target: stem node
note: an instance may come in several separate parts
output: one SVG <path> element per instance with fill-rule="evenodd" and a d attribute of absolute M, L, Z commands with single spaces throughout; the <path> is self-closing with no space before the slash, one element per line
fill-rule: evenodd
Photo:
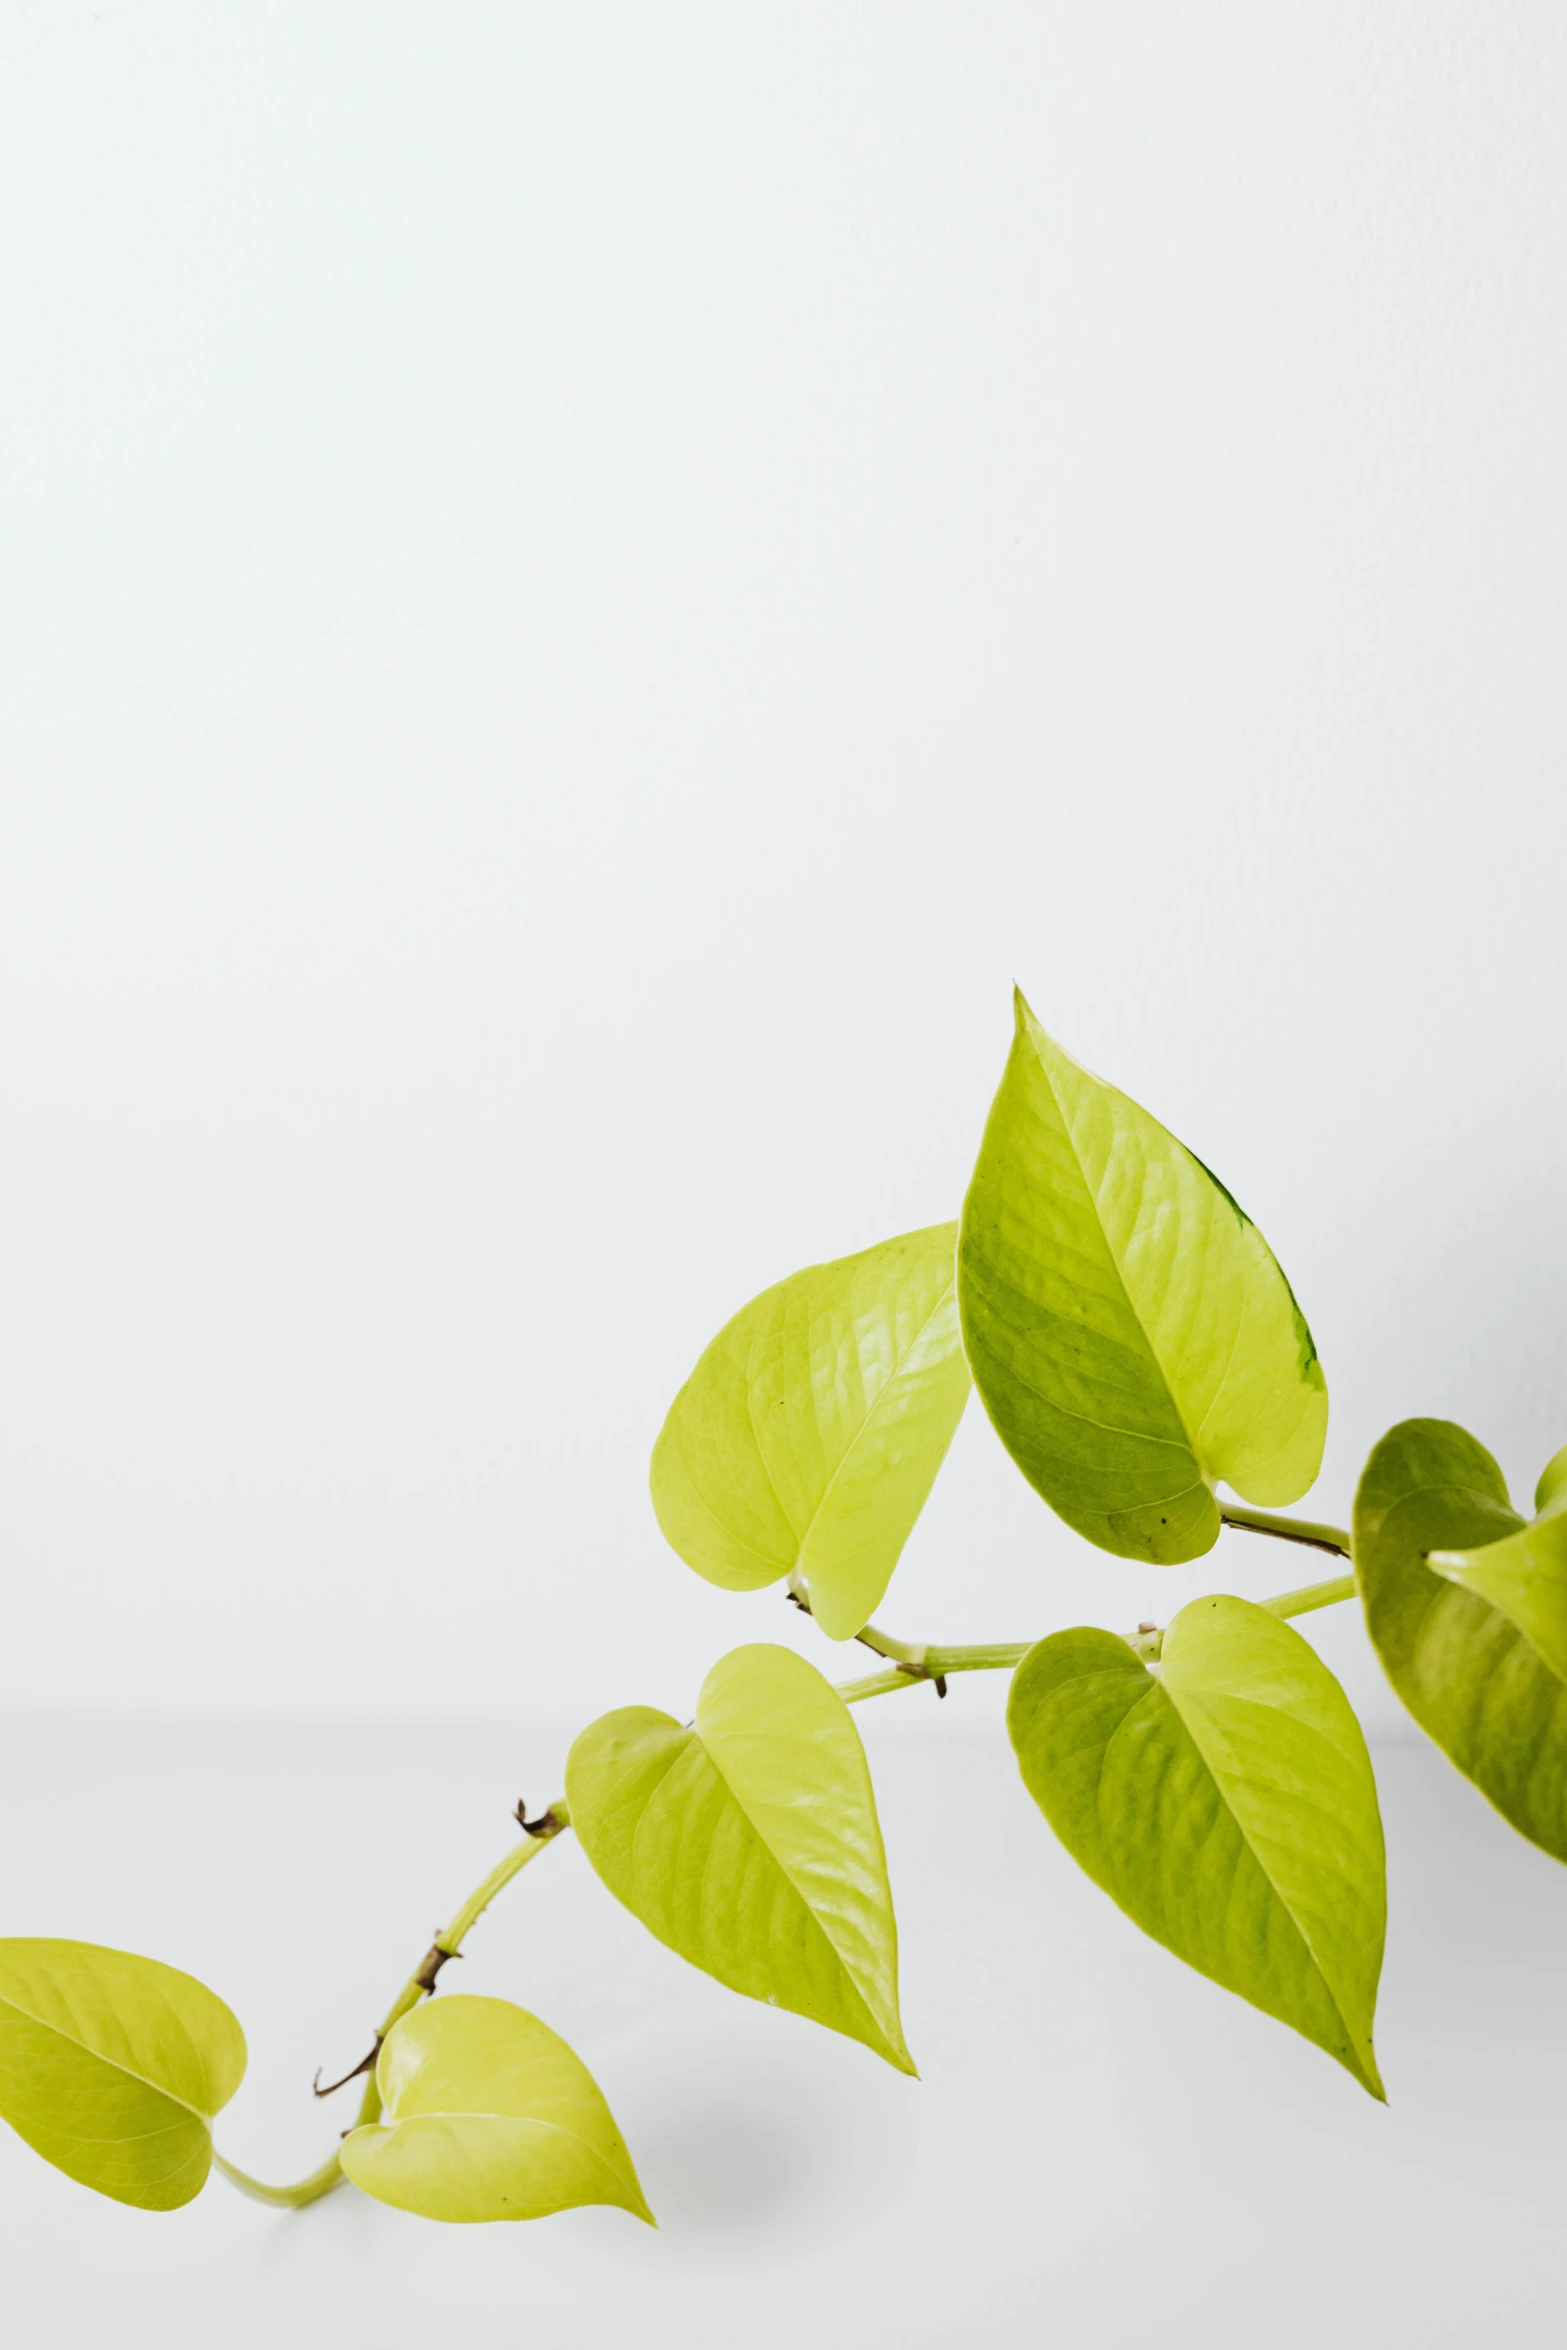
<path fill-rule="evenodd" d="M 321 2068 L 317 2069 L 313 2083 L 313 2096 L 319 2100 L 328 2098 L 353 2080 L 372 2070 L 376 2062 L 383 2043 L 382 2035 L 377 2033 L 372 2047 L 365 2057 L 348 2072 L 325 2088 L 320 2085 Z"/>
<path fill-rule="evenodd" d="M 514 1816 L 526 1834 L 542 1842 L 561 1832 L 568 1823 L 561 1815 L 562 1806 L 550 1806 L 535 1819 L 530 1821 L 526 1815 L 526 1798 L 518 1800 Z"/>

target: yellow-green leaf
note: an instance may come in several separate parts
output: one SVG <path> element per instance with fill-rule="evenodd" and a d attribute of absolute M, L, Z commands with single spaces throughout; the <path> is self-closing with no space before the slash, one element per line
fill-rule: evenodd
<path fill-rule="evenodd" d="M 808 1268 L 762 1293 L 731 1320 L 707 1348 L 670 1410 L 654 1451 L 650 1484 L 659 1525 L 678 1554 L 708 1581 L 749 1592 L 794 1573 L 808 1580 L 813 1615 L 830 1638 L 847 1639 L 863 1628 L 880 1600 L 954 1435 L 971 1384 L 960 1345 L 955 1298 L 955 1224 L 912 1232 L 859 1254 Z"/>
<path fill-rule="evenodd" d="M 1086 1628 L 1049 1636 L 1018 1667 L 1009 1704 L 1009 1727 L 1027 1789 L 1079 1864 L 1142 1928 L 1189 1964 L 1321 2046 L 1381 2098 L 1371 2030 L 1386 1927 L 1384 1847 L 1374 1778 L 1359 1725 L 1339 1685 L 1306 1641 L 1271 1612 L 1233 1597 L 1208 1597 L 1180 1610 L 1163 1636 L 1161 1660 L 1151 1668 L 1116 1634 Z"/>
<path fill-rule="evenodd" d="M 349 2133 L 340 2156 L 345 2174 L 365 2192 L 384 2202 L 435 2220 L 458 2223 L 532 2219 L 584 2204 L 614 2204 L 653 2225 L 633 2164 L 600 2089 L 573 2050 L 539 2019 L 505 2000 L 453 1994 L 413 2010 L 392 2027 L 375 2067 L 383 2120 Z"/>
<path fill-rule="evenodd" d="M 846 1705 L 818 1672 L 791 1650 L 760 1643 L 730 1652 L 708 1674 L 690 1727 L 650 1708 L 627 1708 L 602 1717 L 577 1738 L 567 1762 L 567 1794 L 573 1825 L 598 1875 L 657 1938 L 729 1987 L 859 2039 L 901 2070 L 913 2072 L 898 2013 L 896 1928 L 880 1830 L 863 1747 Z"/>
<path fill-rule="evenodd" d="M 1369 1632 L 1396 1691 L 1417 1721 L 1520 1832 L 1559 1859 L 1567 1861 L 1567 1681 L 1553 1659 L 1560 1655 L 1558 1577 L 1549 1560 L 1556 1547 L 1558 1462 L 1541 1478 L 1542 1517 L 1530 1528 L 1512 1507 L 1500 1468 L 1482 1445 L 1454 1423 L 1420 1418 L 1395 1425 L 1373 1450 L 1360 1480 L 1354 1511 L 1353 1556 Z"/>
<path fill-rule="evenodd" d="M 1562 1490 L 1558 1455 L 1540 1479 L 1539 1515 L 1518 1532 L 1470 1549 L 1431 1550 L 1425 1560 L 1432 1572 L 1482 1598 L 1518 1627 L 1557 1677 L 1567 1683 L 1567 1491 Z"/>
<path fill-rule="evenodd" d="M 211 2166 L 211 2119 L 231 2099 L 245 2072 L 246 2052 L 242 2030 L 226 2005 L 194 1978 L 152 1959 L 73 1940 L 23 1938 L 0 1940 L 0 2114 L 35 2151 L 79 2182 L 119 2201 L 152 2210 L 176 2209 L 199 2193 Z"/>
<path fill-rule="evenodd" d="M 1319 1470 L 1327 1423 L 1327 1389 L 1310 1332 L 1268 1244 L 1224 1187 L 1157 1119 L 1075 1062 L 1044 1032 L 1019 994 L 1014 1041 L 964 1207 L 958 1259 L 962 1329 L 975 1384 L 1004 1444 L 1034 1486 L 1064 1520 L 1104 1550 L 1175 1563 L 1206 1552 L 1218 1536 L 1217 1481 L 1254 1505 L 1282 1506 L 1304 1495 Z"/>

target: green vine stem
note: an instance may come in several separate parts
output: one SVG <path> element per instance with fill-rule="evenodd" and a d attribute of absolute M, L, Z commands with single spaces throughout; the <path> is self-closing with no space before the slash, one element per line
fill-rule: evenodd
<path fill-rule="evenodd" d="M 435 1990 L 435 1979 L 444 1963 L 458 1955 L 464 1938 L 507 1884 L 571 1825 L 568 1806 L 557 1799 L 467 1897 L 402 1988 L 379 2027 L 371 2053 L 355 2071 L 367 2074 L 356 2126 L 374 2125 L 382 2112 L 374 2061 L 393 2026 Z M 869 1626 L 857 1637 L 877 1653 L 894 1660 L 886 1671 L 838 1686 L 837 1693 L 848 1706 L 967 1672 L 1012 1669 L 1034 1643 L 987 1644 L 942 1648 L 898 1642 Z M 213 2149 L 214 2167 L 242 2193 L 272 2207 L 299 2209 L 333 2192 L 345 2178 L 336 2152 L 309 2177 L 277 2188 L 256 2180 Z M 1336 1528 L 1225 1506 L 1221 1514 L 1226 1524 L 1350 1556 L 1349 1536 Z M 1285 1619 L 1354 1598 L 1356 1585 L 1351 1574 L 1290 1591 L 1260 1604 Z M 1156 1626 L 1141 1626 L 1128 1643 L 1149 1662 L 1157 1659 L 1162 1635 Z M 790 1577 L 788 1597 L 809 1614 L 808 1590 L 799 1578 Z"/>
<path fill-rule="evenodd" d="M 1352 1574 L 1288 1592 L 1261 1603 L 1267 1611 L 1284 1618 L 1300 1615 L 1354 1598 L 1356 1594 L 1356 1583 Z"/>
<path fill-rule="evenodd" d="M 1220 1516 L 1224 1525 L 1323 1549 L 1348 1559 L 1352 1557 L 1351 1537 L 1347 1531 L 1327 1524 L 1292 1519 L 1286 1516 L 1226 1503 L 1221 1505 Z"/>
<path fill-rule="evenodd" d="M 923 1649 L 920 1664 L 905 1664 L 858 1681 L 839 1685 L 837 1692 L 847 1705 L 965 1672 L 1011 1669 L 1021 1662 L 1032 1643 Z M 1357 1590 L 1353 1576 L 1345 1576 L 1289 1591 L 1259 1603 L 1270 1613 L 1287 1619 L 1353 1598 Z M 1141 1626 L 1127 1641 L 1145 1661 L 1157 1661 L 1162 1632 L 1154 1626 Z"/>
<path fill-rule="evenodd" d="M 356 2126 L 365 2126 L 379 2120 L 381 2105 L 372 2059 L 395 2024 L 435 1990 L 435 1978 L 444 1962 L 458 1955 L 464 1938 L 502 1889 L 570 1825 L 569 1809 L 563 1799 L 557 1799 L 457 1910 L 449 1926 L 437 1937 L 419 1968 L 412 1973 L 379 2026 Z"/>
<path fill-rule="evenodd" d="M 381 2104 L 374 2062 L 391 2028 L 435 1989 L 435 1979 L 444 1963 L 458 1955 L 464 1938 L 502 1889 L 570 1825 L 569 1808 L 559 1799 L 528 1829 L 522 1841 L 511 1849 L 461 1905 L 403 1987 L 377 2029 L 374 2046 L 357 2071 L 368 2074 L 355 2127 L 379 2121 Z M 335 2153 L 318 2170 L 292 2185 L 275 2188 L 255 2179 L 214 2150 L 214 2166 L 243 2194 L 274 2207 L 301 2208 L 334 2191 L 344 2181 L 339 2156 Z"/>
<path fill-rule="evenodd" d="M 276 2208 L 299 2209 L 334 2191 L 345 2180 L 336 2151 L 316 2172 L 289 2186 L 274 2187 L 257 2180 L 229 2161 L 214 2148 L 212 2157 L 214 2168 L 243 2194 L 256 2201 Z"/>
<path fill-rule="evenodd" d="M 1024 1642 L 943 1649 L 927 1648 L 920 1652 L 921 1661 L 895 1665 L 891 1670 L 853 1682 L 837 1685 L 837 1694 L 850 1706 L 880 1695 L 933 1682 L 963 1672 L 1009 1669 L 1017 1665 L 1033 1643 Z"/>

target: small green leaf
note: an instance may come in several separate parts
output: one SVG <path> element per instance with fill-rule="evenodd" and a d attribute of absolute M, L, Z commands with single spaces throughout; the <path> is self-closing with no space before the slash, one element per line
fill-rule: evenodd
<path fill-rule="evenodd" d="M 1557 1677 L 1567 1683 L 1567 1514 L 1558 1506 L 1517 1533 L 1475 1549 L 1432 1551 L 1426 1561 L 1432 1572 L 1484 1599 L 1518 1628 Z"/>
<path fill-rule="evenodd" d="M 345 2175 L 372 2197 L 427 2218 L 455 2223 L 532 2219 L 584 2204 L 613 2204 L 654 2225 L 624 2141 L 592 2076 L 567 2044 L 537 2018 L 507 2001 L 453 1994 L 413 2010 L 392 2027 L 375 2067 L 383 2121 L 351 2131 L 342 2146 Z"/>
<path fill-rule="evenodd" d="M 1017 1669 L 1009 1703 L 1009 1729 L 1028 1791 L 1079 1864 L 1142 1928 L 1188 1963 L 1321 2046 L 1381 2098 L 1371 2033 L 1385 1930 L 1384 1847 L 1374 1779 L 1359 1725 L 1340 1687 L 1305 1640 L 1269 1611 L 1231 1597 L 1209 1597 L 1181 1609 L 1164 1635 L 1160 1662 L 1151 1670 L 1114 1634 L 1089 1628 L 1059 1633 L 1036 1644 Z"/>
<path fill-rule="evenodd" d="M 1539 1474 L 1539 1483 L 1534 1490 L 1534 1517 L 1543 1519 L 1547 1510 L 1559 1502 L 1567 1502 L 1567 1445 L 1562 1445 L 1562 1450 L 1553 1454 Z"/>
<path fill-rule="evenodd" d="M 152 2210 L 171 2210 L 191 2200 L 205 2183 L 211 2163 L 211 2120 L 233 2095 L 245 2072 L 246 2052 L 242 2031 L 228 2007 L 197 1980 L 158 1961 L 78 1941 L 28 1938 L 0 1940 L 0 2114 L 35 2151 L 77 2181 L 121 2202 Z"/>
<path fill-rule="evenodd" d="M 670 1410 L 654 1451 L 650 1487 L 659 1524 L 670 1544 L 697 1573 L 730 1590 L 753 1591 L 795 1572 L 808 1579 L 813 1615 L 829 1637 L 847 1640 L 863 1628 L 880 1600 L 956 1430 L 970 1386 L 956 1322 L 955 1224 L 910 1233 L 859 1254 L 808 1268 L 762 1293 L 731 1320 L 707 1348 Z"/>
<path fill-rule="evenodd" d="M 1359 1484 L 1354 1513 L 1355 1568 L 1370 1634 L 1397 1693 L 1418 1722 L 1520 1832 L 1559 1859 L 1567 1860 L 1567 1682 L 1553 1660 L 1562 1658 L 1560 1518 L 1552 1506 L 1561 1487 L 1554 1461 L 1540 1482 L 1546 1511 L 1531 1527 L 1512 1509 L 1500 1468 L 1476 1440 L 1449 1421 L 1410 1420 L 1393 1428 L 1373 1450 Z"/>
<path fill-rule="evenodd" d="M 1018 994 L 1016 1035 L 963 1211 L 958 1268 L 963 1335 L 976 1385 L 1003 1442 L 1027 1478 L 1066 1522 L 1104 1550 L 1170 1564 L 1198 1556 L 1215 1542 L 1221 1523 L 1212 1488 L 1221 1479 L 1246 1501 L 1271 1508 L 1299 1500 L 1317 1476 L 1325 1438 L 1328 1395 L 1315 1347 L 1289 1286 L 1260 1233 L 1211 1173 L 1150 1114 L 1078 1065 L 1046 1034 Z"/>
<path fill-rule="evenodd" d="M 902 2071 L 914 2072 L 898 2015 L 896 1930 L 882 1842 L 864 1750 L 846 1705 L 817 1671 L 791 1650 L 760 1643 L 730 1652 L 708 1674 L 691 1727 L 649 1708 L 626 1708 L 601 1718 L 578 1737 L 568 1758 L 566 1782 L 572 1821 L 593 1866 L 612 1891 L 658 1939 L 732 1989 L 798 2013 L 863 2042 Z"/>
<path fill-rule="evenodd" d="M 1536 1515 L 1545 1515 L 1553 1506 L 1567 1500 L 1567 1447 L 1562 1447 L 1547 1463 L 1538 1480 L 1535 1497 Z"/>

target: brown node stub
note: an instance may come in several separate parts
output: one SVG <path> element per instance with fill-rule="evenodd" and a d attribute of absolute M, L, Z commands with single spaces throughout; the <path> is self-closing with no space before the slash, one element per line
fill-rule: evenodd
<path fill-rule="evenodd" d="M 313 2095 L 318 2099 L 325 2099 L 374 2067 L 383 2043 L 382 2036 L 377 2032 L 373 2047 L 360 2062 L 336 2081 L 323 2088 L 320 2081 L 321 2068 L 317 2069 L 313 2084 Z"/>
<path fill-rule="evenodd" d="M 435 1979 L 444 1965 L 451 1959 L 461 1959 L 462 1953 L 443 1950 L 438 1941 L 433 1943 L 412 1980 L 425 1994 L 434 1993 Z"/>
<path fill-rule="evenodd" d="M 527 1816 L 525 1798 L 520 1798 L 517 1804 L 514 1815 L 518 1823 L 528 1835 L 540 1840 L 546 1840 L 558 1833 L 562 1824 L 551 1807 L 532 1821 Z"/>
<path fill-rule="evenodd" d="M 1144 1621 L 1139 1623 L 1137 1630 L 1140 1635 L 1148 1635 L 1156 1631 L 1158 1627 L 1154 1622 Z"/>

